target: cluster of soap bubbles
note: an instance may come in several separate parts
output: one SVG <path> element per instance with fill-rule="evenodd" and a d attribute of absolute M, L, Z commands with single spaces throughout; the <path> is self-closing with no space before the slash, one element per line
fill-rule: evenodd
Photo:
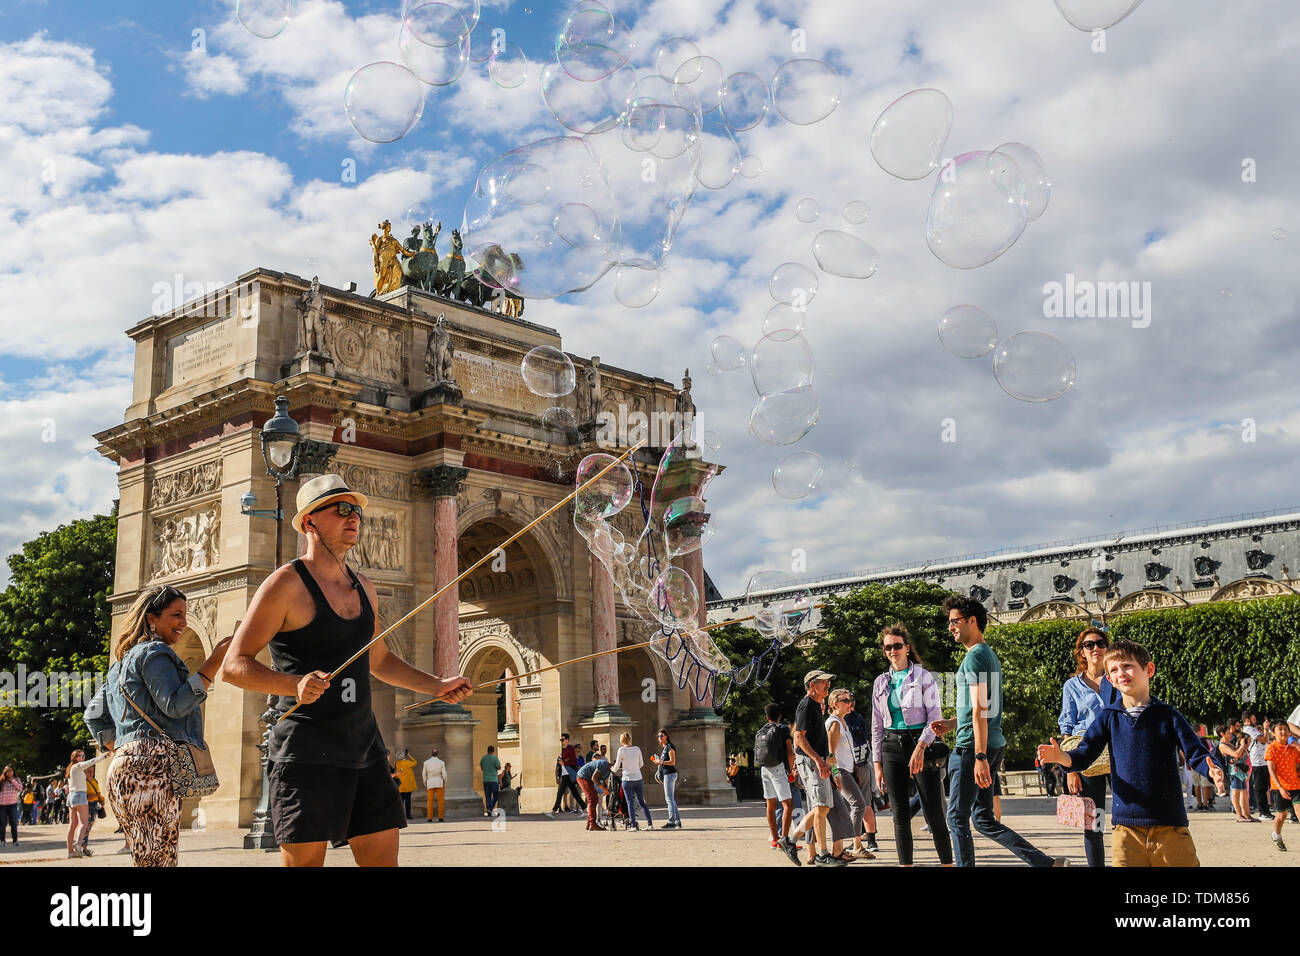
<path fill-rule="evenodd" d="M 362 138 L 375 143 L 392 143 L 404 137 L 420 121 L 428 89 L 448 87 L 461 78 L 470 63 L 485 63 L 488 76 L 502 89 L 521 87 L 529 75 L 529 63 L 520 46 L 476 30 L 480 20 L 480 0 L 403 0 L 395 61 L 377 61 L 358 68 L 344 90 L 344 110 L 353 128 Z M 248 7 L 247 20 L 241 11 L 239 18 L 255 36 L 272 36 L 265 31 L 288 22 L 288 0 L 239 0 L 239 10 Z"/>
<path fill-rule="evenodd" d="M 1051 185 L 1043 160 L 1032 148 L 1020 143 L 1005 143 L 990 151 L 979 150 L 963 153 L 943 165 L 932 193 L 926 219 L 926 242 L 936 258 L 955 268 L 970 269 L 986 265 L 1001 256 L 1019 239 L 1027 224 L 1041 216 L 1050 199 Z M 953 122 L 953 107 L 948 97 L 937 89 L 923 88 L 902 95 L 882 111 L 873 127 L 870 138 L 871 154 L 881 169 L 898 179 L 922 180 L 941 167 L 942 156 Z"/>
<path fill-rule="evenodd" d="M 548 399 L 558 399 L 570 395 L 576 387 L 576 371 L 570 358 L 561 350 L 552 346 L 537 346 L 525 354 L 520 366 L 520 373 L 525 385 L 532 394 Z M 544 428 L 560 432 L 566 436 L 578 427 L 575 412 L 566 406 L 552 405 L 541 414 L 541 421 Z"/>
<path fill-rule="evenodd" d="M 993 360 L 994 377 L 1000 387 L 1009 395 L 1024 402 L 1041 403 L 1060 397 L 1075 384 L 1076 366 L 1073 356 L 1061 342 L 1049 333 L 1033 330 L 1017 332 L 1000 341 L 995 320 L 978 306 L 964 304 L 948 309 L 940 319 L 938 332 L 941 343 L 951 353 L 966 360 L 980 358 L 996 348 Z"/>
<path fill-rule="evenodd" d="M 664 269 L 679 227 L 699 188 L 718 190 L 761 173 L 761 161 L 743 148 L 742 137 L 773 113 L 790 123 L 806 126 L 828 117 L 841 100 L 840 77 L 830 65 L 816 59 L 792 59 L 780 65 L 770 78 L 747 72 L 731 73 L 688 38 L 675 37 L 643 50 L 626 24 L 598 0 L 580 0 L 557 35 L 554 55 L 538 71 L 542 101 L 566 135 L 519 147 L 483 167 L 465 213 L 463 235 L 468 251 L 499 284 L 524 298 L 545 298 L 586 289 L 612 270 L 614 298 L 627 308 L 643 308 L 658 298 Z M 506 188 L 513 167 L 524 161 L 548 171 L 550 190 L 526 201 Z M 483 262 L 477 251 L 497 247 L 513 252 L 512 258 Z M 840 248 L 828 248 L 828 262 L 846 254 Z M 577 232 L 567 227 L 575 220 L 585 227 Z"/>
<path fill-rule="evenodd" d="M 782 610 L 765 612 L 760 630 L 772 641 L 766 650 L 737 668 L 699 625 L 702 598 L 693 577 L 670 561 L 700 549 L 713 532 L 703 495 L 718 466 L 706 463 L 689 431 L 675 436 L 659 461 L 648 500 L 632 469 L 609 453 L 595 453 L 581 460 L 574 479 L 580 490 L 574 500 L 574 527 L 609 573 L 627 608 L 660 632 L 649 647 L 667 662 L 679 687 L 689 687 L 695 699 L 720 704 L 734 686 L 756 677 L 762 682 L 770 671 L 781 646 L 790 644 L 812 605 L 806 591 L 802 615 L 797 612 L 798 602 L 783 596 Z M 641 513 L 628 521 L 614 521 L 636 499 Z"/>

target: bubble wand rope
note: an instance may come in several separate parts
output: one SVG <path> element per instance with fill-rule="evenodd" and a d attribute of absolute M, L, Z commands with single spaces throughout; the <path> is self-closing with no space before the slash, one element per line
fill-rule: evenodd
<path fill-rule="evenodd" d="M 648 647 L 667 638 L 660 636 L 647 641 L 606 650 L 544 667 L 533 671 L 476 684 L 470 689 L 473 691 L 532 676 L 570 665 L 613 654 Z M 700 627 L 700 631 L 708 631 L 754 619 L 755 615 L 751 615 Z M 404 709 L 409 710 L 439 701 L 440 696 L 420 702 L 406 705 Z M 822 608 L 824 604 L 815 604 L 813 608 Z"/>
<path fill-rule="evenodd" d="M 453 579 L 441 587 L 431 596 L 375 637 L 328 675 L 328 680 L 332 680 L 335 676 L 365 653 L 374 645 L 431 604 L 445 592 L 488 561 L 499 551 L 503 551 L 506 547 L 577 496 L 583 490 L 598 480 L 645 444 L 644 440 L 629 448 L 585 482 L 549 508 Z M 277 719 L 282 721 L 303 705 L 300 700 Z"/>

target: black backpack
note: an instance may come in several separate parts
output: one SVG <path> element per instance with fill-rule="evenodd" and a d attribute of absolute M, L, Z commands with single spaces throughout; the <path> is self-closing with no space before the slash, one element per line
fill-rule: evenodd
<path fill-rule="evenodd" d="M 784 766 L 785 752 L 781 745 L 782 741 L 782 736 L 779 725 L 769 722 L 756 733 L 754 745 L 755 760 L 758 765 L 764 767 L 771 767 Z"/>

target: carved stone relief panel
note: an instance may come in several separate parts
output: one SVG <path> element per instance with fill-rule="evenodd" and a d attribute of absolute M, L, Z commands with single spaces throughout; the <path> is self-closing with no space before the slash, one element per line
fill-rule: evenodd
<path fill-rule="evenodd" d="M 402 571 L 405 567 L 403 524 L 398 513 L 391 510 L 371 507 L 367 511 L 361 524 L 358 542 L 351 555 L 359 567 L 381 570 Z"/>
<path fill-rule="evenodd" d="M 214 502 L 209 504 L 173 512 L 167 515 L 153 518 L 151 534 L 152 553 L 151 580 L 213 568 L 219 563 L 220 517 L 220 505 Z"/>
<path fill-rule="evenodd" d="M 363 320 L 336 318 L 327 325 L 329 352 L 341 371 L 373 379 L 398 383 L 403 382 L 403 334 L 401 330 L 391 329 Z"/>
<path fill-rule="evenodd" d="M 395 591 L 390 594 L 379 593 L 378 613 L 380 629 L 385 630 L 409 611 L 407 596 L 403 592 Z M 413 638 L 411 622 L 407 622 L 395 631 L 385 637 L 385 643 L 389 650 L 408 663 L 412 662 L 413 646 Z"/>
<path fill-rule="evenodd" d="M 337 467 L 337 472 L 345 481 L 348 487 L 368 496 L 403 501 L 411 501 L 411 486 L 409 474 L 377 469 L 358 464 L 342 464 Z"/>
<path fill-rule="evenodd" d="M 217 600 L 215 596 L 205 596 L 191 599 L 187 601 L 187 617 L 201 626 L 209 639 L 215 644 L 219 639 L 215 632 L 217 612 Z"/>
<path fill-rule="evenodd" d="M 217 460 L 195 465 L 164 475 L 154 477 L 151 483 L 149 505 L 152 510 L 163 507 L 203 494 L 211 493 L 220 489 L 222 478 L 222 460 Z"/>

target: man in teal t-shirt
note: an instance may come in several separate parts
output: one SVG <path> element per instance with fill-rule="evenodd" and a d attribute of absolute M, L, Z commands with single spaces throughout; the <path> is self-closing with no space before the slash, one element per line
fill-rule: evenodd
<path fill-rule="evenodd" d="M 485 804 L 485 815 L 490 816 L 496 804 L 499 791 L 499 775 L 501 764 L 495 753 L 495 747 L 489 744 L 486 755 L 480 761 L 483 781 Z"/>
<path fill-rule="evenodd" d="M 976 829 L 1032 866 L 1065 866 L 1067 859 L 1049 857 L 994 817 L 992 781 L 1000 766 L 1006 743 L 1001 730 L 1002 704 L 1002 674 L 997 656 L 983 640 L 988 612 L 978 600 L 954 595 L 943 601 L 950 631 L 967 650 L 957 673 L 958 718 L 933 721 L 930 726 L 938 736 L 957 730 L 956 745 L 950 757 L 948 767 L 949 788 L 948 821 L 954 847 L 956 866 L 973 866 L 975 862 L 971 826 L 972 815 Z"/>

